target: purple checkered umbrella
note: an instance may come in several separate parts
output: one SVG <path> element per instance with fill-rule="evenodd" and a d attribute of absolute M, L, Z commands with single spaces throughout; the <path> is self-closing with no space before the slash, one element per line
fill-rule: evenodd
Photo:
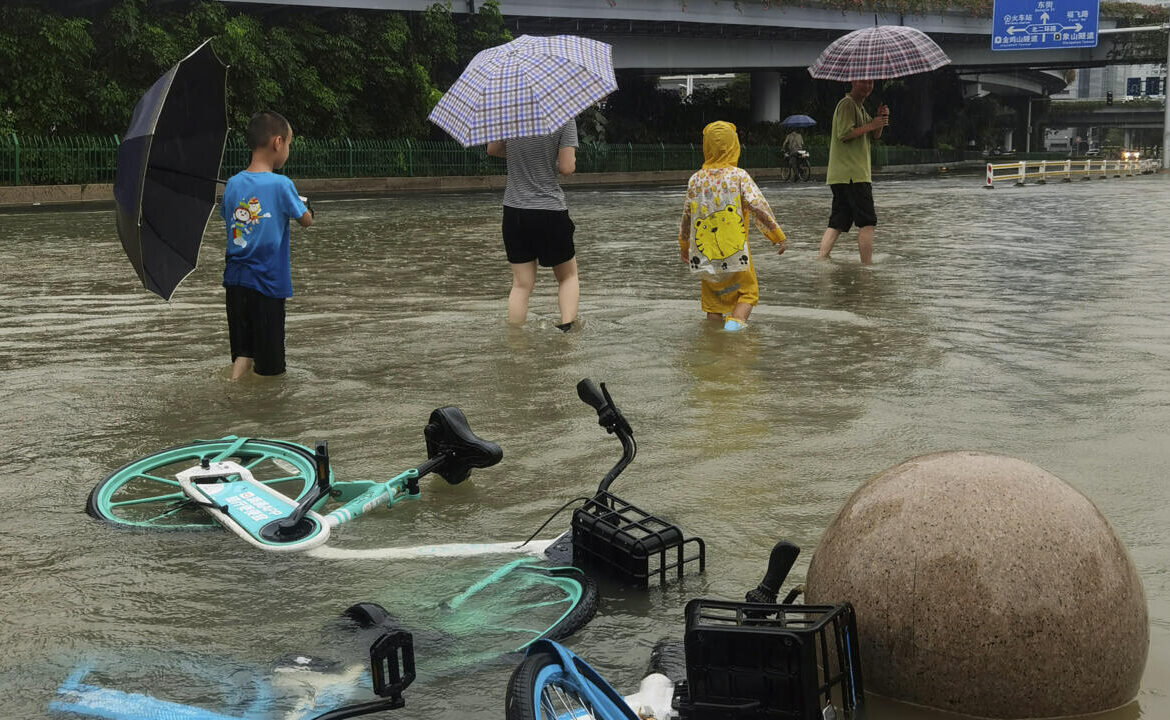
<path fill-rule="evenodd" d="M 583 110 L 617 89 L 610 44 L 570 35 L 545 37 L 523 35 L 508 43 L 480 51 L 431 112 L 429 119 L 466 147 L 511 138 L 551 133 Z"/>
<path fill-rule="evenodd" d="M 950 59 L 933 40 L 921 31 L 911 27 L 886 25 L 865 28 L 848 33 L 831 43 L 808 69 L 813 78 L 844 81 L 887 79 L 931 71 L 950 63 Z"/>

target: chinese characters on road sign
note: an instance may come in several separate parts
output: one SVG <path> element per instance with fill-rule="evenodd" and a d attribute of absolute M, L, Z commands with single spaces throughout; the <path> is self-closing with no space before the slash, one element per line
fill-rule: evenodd
<path fill-rule="evenodd" d="M 1098 44 L 1098 0 L 995 0 L 992 23 L 992 50 L 1025 50 L 1094 47 Z"/>

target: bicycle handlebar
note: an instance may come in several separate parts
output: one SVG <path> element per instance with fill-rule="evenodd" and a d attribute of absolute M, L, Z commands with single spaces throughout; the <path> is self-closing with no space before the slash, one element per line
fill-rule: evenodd
<path fill-rule="evenodd" d="M 600 383 L 600 388 L 591 380 L 585 377 L 577 385 L 578 397 L 597 411 L 599 424 L 610 434 L 615 434 L 621 442 L 623 451 L 621 459 L 615 464 L 599 484 L 598 493 L 607 492 L 610 485 L 634 458 L 636 454 L 636 445 L 631 427 L 613 401 L 604 383 Z"/>
<path fill-rule="evenodd" d="M 632 429 L 620 411 L 614 403 L 604 383 L 600 383 L 600 389 L 591 379 L 585 378 L 576 385 L 579 398 L 597 411 L 599 424 L 606 429 L 608 433 L 616 433 L 620 437 L 624 434 L 633 436 Z"/>
<path fill-rule="evenodd" d="M 592 407 L 600 413 L 606 404 L 606 399 L 595 383 L 591 380 L 587 378 L 581 380 L 577 385 L 577 390 L 579 398 L 584 402 Z"/>

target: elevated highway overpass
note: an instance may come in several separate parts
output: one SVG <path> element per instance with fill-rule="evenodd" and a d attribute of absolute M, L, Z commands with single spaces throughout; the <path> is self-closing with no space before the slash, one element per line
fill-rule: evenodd
<path fill-rule="evenodd" d="M 596 38 L 613 44 L 616 67 L 666 73 L 771 70 L 810 66 L 829 41 L 848 31 L 876 24 L 911 25 L 929 34 L 951 58 L 956 70 L 1049 69 L 1098 66 L 1114 62 L 1132 62 L 1143 58 L 1121 57 L 1126 51 L 1119 36 L 1103 36 L 1096 48 L 1004 52 L 990 50 L 991 20 L 953 12 L 918 15 L 844 11 L 829 7 L 764 6 L 760 3 L 742 3 L 738 10 L 731 1 L 690 0 L 684 4 L 679 0 L 513 0 L 500 0 L 501 10 L 511 29 L 535 34 L 570 33 Z M 427 10 L 436 0 L 246 0 L 250 4 L 414 11 Z M 453 13 L 476 12 L 484 0 L 450 0 Z M 1112 20 L 1101 19 L 1102 29 L 1117 25 Z"/>
<path fill-rule="evenodd" d="M 1164 110 L 1160 107 L 1146 105 L 1139 108 L 1127 108 L 1123 105 L 1119 106 L 1115 106 L 1090 110 L 1061 110 L 1051 114 L 1049 123 L 1071 126 L 1098 126 L 1127 129 L 1150 129 L 1162 127 Z"/>

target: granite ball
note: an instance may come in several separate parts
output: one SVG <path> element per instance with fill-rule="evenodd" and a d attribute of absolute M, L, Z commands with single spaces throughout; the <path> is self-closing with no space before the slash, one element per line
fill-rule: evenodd
<path fill-rule="evenodd" d="M 857 615 L 865 688 L 883 696 L 948 711 L 993 718 L 1051 717 L 1103 711 L 1129 703 L 1138 692 L 1148 650 L 1148 611 L 1140 578 L 1123 544 L 1091 501 L 1055 475 L 1020 459 L 962 450 L 916 457 L 878 474 L 853 493 L 827 529 L 812 558 L 806 582 L 808 604 L 852 602 Z"/>

